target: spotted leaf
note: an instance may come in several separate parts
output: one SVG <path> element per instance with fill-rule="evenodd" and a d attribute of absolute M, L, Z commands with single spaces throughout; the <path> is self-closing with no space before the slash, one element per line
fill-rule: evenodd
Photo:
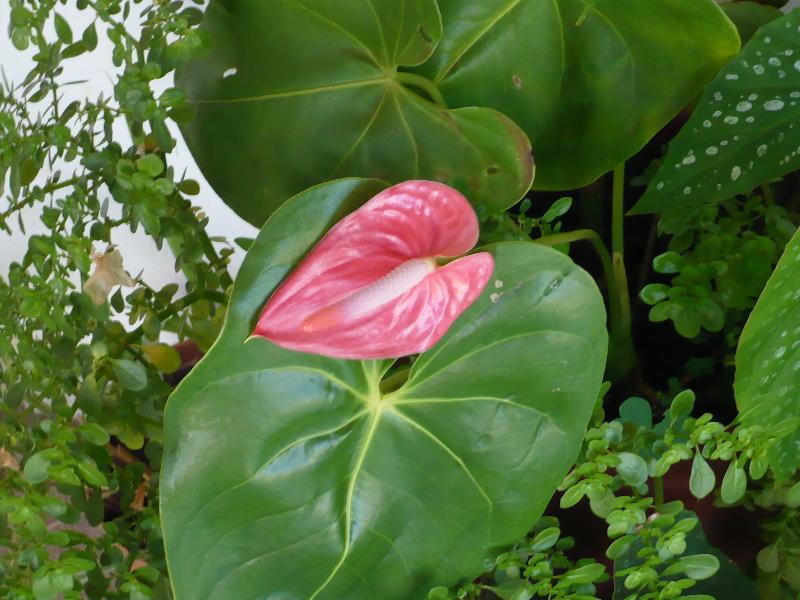
<path fill-rule="evenodd" d="M 742 333 L 736 355 L 735 395 L 744 425 L 757 425 L 766 427 L 782 437 L 778 444 L 770 449 L 769 459 L 774 471 L 780 476 L 789 477 L 800 465 L 800 384 L 800 272 L 800 233 L 796 233 L 785 249 L 784 253 L 751 314 Z"/>
<path fill-rule="evenodd" d="M 691 118 L 670 145 L 664 162 L 646 192 L 630 212 L 639 213 L 660 211 L 690 202 L 713 201 L 744 193 L 765 182 L 800 168 L 800 9 L 763 27 L 707 88 Z"/>

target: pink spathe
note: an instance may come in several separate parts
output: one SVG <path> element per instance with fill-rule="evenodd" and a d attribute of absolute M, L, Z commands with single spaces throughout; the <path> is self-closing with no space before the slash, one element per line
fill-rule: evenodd
<path fill-rule="evenodd" d="M 273 294 L 261 314 L 254 332 L 285 348 L 340 358 L 362 359 L 391 358 L 422 352 L 434 346 L 460 314 L 480 295 L 491 275 L 494 265 L 492 255 L 484 252 L 466 256 L 438 267 L 436 257 L 457 257 L 469 251 L 478 240 L 478 221 L 470 204 L 457 190 L 436 182 L 417 180 L 402 183 L 388 188 L 336 224 Z"/>

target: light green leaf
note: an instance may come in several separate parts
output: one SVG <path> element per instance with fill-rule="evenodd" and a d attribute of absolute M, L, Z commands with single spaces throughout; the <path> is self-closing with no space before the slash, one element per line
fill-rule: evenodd
<path fill-rule="evenodd" d="M 797 41 L 800 24 L 800 11 L 795 11 L 763 27 L 707 88 L 688 122 L 670 144 L 665 160 L 646 192 L 630 212 L 635 213 L 655 212 L 692 202 L 709 202 L 747 192 L 759 185 L 800 167 L 800 84 L 800 48 Z"/>
<path fill-rule="evenodd" d="M 701 499 L 707 496 L 714 488 L 716 482 L 716 478 L 714 472 L 698 450 L 693 459 L 689 483 L 690 491 L 694 497 Z"/>
<path fill-rule="evenodd" d="M 800 300 L 800 233 L 796 233 L 790 241 L 748 319 L 740 338 L 736 354 L 736 369 L 734 389 L 741 420 L 745 426 L 761 426 L 770 429 L 773 434 L 780 428 L 782 437 L 768 452 L 769 463 L 779 477 L 788 478 L 800 465 L 800 454 L 796 451 L 800 440 L 798 421 L 800 414 L 800 349 L 800 312 L 797 307 Z"/>
<path fill-rule="evenodd" d="M 592 279 L 560 252 L 530 243 L 499 244 L 485 249 L 495 255 L 497 287 L 493 285 L 456 321 L 441 341 L 414 362 L 407 382 L 396 391 L 382 395 L 378 383 L 392 361 L 341 360 L 285 350 L 251 334 L 253 322 L 279 282 L 334 223 L 384 187 L 374 181 L 350 179 L 317 186 L 291 199 L 269 219 L 251 248 L 237 278 L 223 330 L 211 350 L 180 385 L 167 404 L 161 495 L 163 524 L 169 565 L 177 598 L 226 599 L 260 597 L 266 590 L 277 597 L 323 600 L 401 600 L 424 597 L 434 585 L 451 585 L 477 576 L 498 547 L 512 544 L 532 527 L 575 458 L 601 382 L 606 348 L 603 302 Z"/>
<path fill-rule="evenodd" d="M 70 27 L 66 19 L 57 13 L 54 13 L 54 25 L 57 36 L 62 43 L 66 45 L 71 44 L 73 40 L 73 35 Z"/>
<path fill-rule="evenodd" d="M 146 370 L 138 363 L 125 359 L 116 359 L 112 361 L 112 367 L 119 381 L 124 387 L 134 391 L 139 391 L 144 389 L 147 385 L 148 379 Z"/>
<path fill-rule="evenodd" d="M 158 176 L 164 171 L 164 164 L 161 158 L 157 154 L 149 153 L 142 156 L 136 160 L 136 166 L 139 171 L 153 178 Z"/>
<path fill-rule="evenodd" d="M 560 536 L 560 529 L 556 527 L 550 527 L 538 533 L 530 545 L 529 550 L 532 552 L 539 552 L 551 548 L 558 540 Z"/>
<path fill-rule="evenodd" d="M 744 495 L 747 485 L 747 477 L 743 468 L 737 465 L 735 459 L 729 465 L 723 478 L 721 489 L 721 497 L 724 502 L 728 504 L 732 504 L 738 501 Z"/>
<path fill-rule="evenodd" d="M 165 373 L 172 373 L 180 367 L 181 363 L 181 358 L 177 350 L 172 345 L 160 344 L 151 344 L 139 347 L 145 356 L 156 368 Z"/>
<path fill-rule="evenodd" d="M 23 476 L 29 483 L 39 483 L 45 480 L 49 474 L 49 469 L 53 461 L 61 455 L 58 450 L 54 448 L 48 448 L 35 453 L 25 462 L 23 470 Z"/>
<path fill-rule="evenodd" d="M 636 454 L 628 452 L 621 452 L 617 454 L 621 462 L 616 466 L 616 470 L 625 482 L 632 486 L 638 486 L 647 481 L 648 477 L 648 470 L 646 461 L 641 457 Z"/>
<path fill-rule="evenodd" d="M 432 84 L 419 75 L 398 71 L 398 67 L 417 65 L 427 59 L 441 36 L 441 21 L 435 0 L 314 1 L 268 2 L 261 0 L 240 0 L 231 11 L 225 2 L 213 2 L 206 11 L 201 31 L 209 38 L 210 54 L 191 61 L 178 76 L 178 85 L 187 91 L 188 102 L 197 108 L 197 117 L 182 126 L 190 149 L 211 185 L 240 216 L 259 226 L 285 199 L 316 183 L 344 176 L 376 177 L 393 182 L 414 179 L 437 180 L 457 188 L 486 215 L 510 207 L 528 191 L 534 173 L 528 138 L 509 118 L 493 109 L 469 107 L 451 111 L 425 97 Z"/>
<path fill-rule="evenodd" d="M 95 423 L 87 423 L 77 427 L 76 430 L 80 437 L 92 444 L 100 446 L 105 445 L 109 440 L 109 435 L 103 427 Z"/>

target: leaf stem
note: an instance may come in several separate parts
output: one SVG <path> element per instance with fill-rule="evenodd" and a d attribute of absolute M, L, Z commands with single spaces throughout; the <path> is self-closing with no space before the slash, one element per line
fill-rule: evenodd
<path fill-rule="evenodd" d="M 623 200 L 624 202 L 624 163 L 623 163 L 613 170 L 612 199 L 612 254 L 619 254 L 621 258 L 624 258 L 624 229 L 623 225 L 624 211 Z"/>
<path fill-rule="evenodd" d="M 533 240 L 535 243 L 550 246 L 555 246 L 566 243 L 570 243 L 575 241 L 586 240 L 591 242 L 600 258 L 609 289 L 613 283 L 613 268 L 611 255 L 600 237 L 594 230 L 588 229 L 579 229 L 573 231 L 549 235 Z"/>
<path fill-rule="evenodd" d="M 612 258 L 613 284 L 609 284 L 610 342 L 607 372 L 612 379 L 619 379 L 625 376 L 635 367 L 638 362 L 632 339 L 630 297 L 624 259 L 624 193 L 625 173 L 624 162 L 613 170 L 612 191 Z"/>
<path fill-rule="evenodd" d="M 429 96 L 432 101 L 443 108 L 447 108 L 446 101 L 438 88 L 434 82 L 427 78 L 415 73 L 401 71 L 394 74 L 394 80 L 402 84 L 413 86 L 421 89 Z"/>
<path fill-rule="evenodd" d="M 663 476 L 653 477 L 653 483 L 654 505 L 660 505 L 664 504 L 665 499 L 664 492 L 664 485 Z"/>

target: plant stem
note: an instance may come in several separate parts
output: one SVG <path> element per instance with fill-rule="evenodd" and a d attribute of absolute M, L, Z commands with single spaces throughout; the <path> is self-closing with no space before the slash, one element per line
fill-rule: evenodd
<path fill-rule="evenodd" d="M 535 243 L 550 246 L 554 246 L 575 241 L 586 240 L 591 242 L 600 258 L 609 290 L 609 296 L 611 286 L 613 283 L 613 268 L 612 259 L 605 245 L 600 237 L 594 230 L 586 229 L 581 229 L 573 231 L 549 235 L 533 240 Z"/>
<path fill-rule="evenodd" d="M 624 196 L 624 162 L 613 170 L 612 209 L 612 254 L 619 254 L 621 258 L 624 258 L 624 234 L 623 229 L 624 208 L 623 204 Z"/>
<path fill-rule="evenodd" d="M 610 326 L 609 353 L 607 368 L 607 376 L 614 380 L 622 379 L 635 367 L 638 362 L 632 339 L 630 297 L 624 259 L 624 163 L 613 170 L 612 201 L 612 253 L 613 285 L 609 285 Z"/>
<path fill-rule="evenodd" d="M 429 79 L 418 74 L 402 71 L 404 72 L 397 72 L 394 76 L 395 81 L 400 83 L 417 87 L 423 90 L 429 96 L 432 101 L 443 108 L 447 108 L 446 102 L 443 96 L 434 82 Z"/>
<path fill-rule="evenodd" d="M 665 499 L 664 494 L 664 488 L 663 475 L 658 477 L 654 477 L 653 482 L 654 504 L 659 505 L 664 504 Z"/>

